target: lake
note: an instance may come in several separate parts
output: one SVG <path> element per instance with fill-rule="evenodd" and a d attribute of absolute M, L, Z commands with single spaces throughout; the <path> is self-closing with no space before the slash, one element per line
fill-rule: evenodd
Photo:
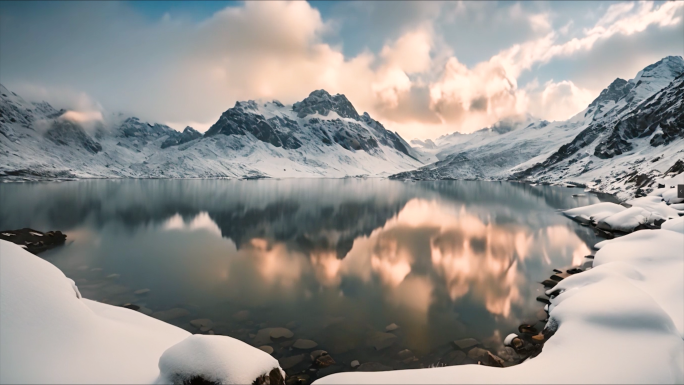
<path fill-rule="evenodd" d="M 68 234 L 67 245 L 39 254 L 77 282 L 83 297 L 116 305 L 129 303 L 140 306 L 140 310 L 195 333 L 202 332 L 189 321 L 197 319 L 212 320 L 205 332 L 232 336 L 255 346 L 268 345 L 274 348 L 273 355 L 289 365 L 288 374 L 300 373 L 303 381 L 350 368 L 350 361 L 375 362 L 392 369 L 446 365 L 455 340 L 474 337 L 494 353 L 502 352 L 502 339 L 524 322 L 543 320 L 543 304 L 534 299 L 544 292 L 540 282 L 553 273 L 552 269 L 580 265 L 598 239 L 592 230 L 563 217 L 558 210 L 596 203 L 605 198 L 578 189 L 515 183 L 463 181 L 404 182 L 381 179 L 290 179 L 242 181 L 218 180 L 92 180 L 55 183 L 0 183 L 0 229 L 31 227 L 41 231 L 60 230 Z M 292 346 L 296 339 L 309 339 L 328 352 L 337 363 L 315 373 L 306 352 Z M 294 337 L 271 340 L 272 327 L 287 327 Z M 387 333 L 386 328 L 393 323 L 399 327 Z"/>

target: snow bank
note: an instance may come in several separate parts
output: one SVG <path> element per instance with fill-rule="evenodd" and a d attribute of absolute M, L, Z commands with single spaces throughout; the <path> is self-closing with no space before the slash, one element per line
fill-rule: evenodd
<path fill-rule="evenodd" d="M 279 368 L 278 361 L 270 355 L 243 342 L 229 337 L 219 336 L 193 335 L 165 351 L 159 361 L 160 377 L 160 382 L 183 383 L 189 383 L 192 378 L 200 377 L 207 381 L 223 384 L 251 384 L 257 377 L 269 373 L 272 369 Z M 285 378 L 285 374 L 281 369 L 281 375 Z"/>
<path fill-rule="evenodd" d="M 12 243 L 0 240 L 0 383 L 120 383 L 148 384 L 166 380 L 159 377 L 161 367 L 168 374 L 170 369 L 197 365 L 198 370 L 208 369 L 207 365 L 216 365 L 216 373 L 230 368 L 230 377 L 240 383 L 251 383 L 266 368 L 278 367 L 276 361 L 261 351 L 228 337 L 216 336 L 193 336 L 184 330 L 134 311 L 81 298 L 75 285 L 55 266 Z"/>
<path fill-rule="evenodd" d="M 563 211 L 563 214 L 574 219 L 582 219 L 585 221 L 600 221 L 610 216 L 627 209 L 623 206 L 609 202 L 603 202 L 595 204 Z"/>
<path fill-rule="evenodd" d="M 653 215 L 651 212 L 640 207 L 632 207 L 630 208 L 609 216 L 597 222 L 597 227 L 608 230 L 627 232 L 632 232 L 637 227 L 642 224 L 653 223 L 657 219 L 663 219 L 658 215 Z"/>
<path fill-rule="evenodd" d="M 625 202 L 633 207 L 639 207 L 647 210 L 665 219 L 670 218 L 675 218 L 679 216 L 679 211 L 674 209 L 670 207 L 665 203 L 661 197 L 657 196 L 644 196 L 646 197 L 636 198 Z"/>
<path fill-rule="evenodd" d="M 551 300 L 549 325 L 555 325 L 558 329 L 545 345 L 540 355 L 519 365 L 503 369 L 476 365 L 454 366 L 438 368 L 369 373 L 355 372 L 335 374 L 318 380 L 316 384 L 363 383 L 367 384 L 450 383 L 684 383 L 684 282 L 681 276 L 684 269 L 684 235 L 668 230 L 643 230 L 604 243 L 595 256 L 594 269 L 565 278 L 552 291 L 561 290 L 560 294 Z"/>
<path fill-rule="evenodd" d="M 680 218 L 671 219 L 662 224 L 661 227 L 663 229 L 674 231 L 684 234 L 684 217 L 678 217 Z M 682 249 L 684 249 L 684 245 L 682 245 Z"/>

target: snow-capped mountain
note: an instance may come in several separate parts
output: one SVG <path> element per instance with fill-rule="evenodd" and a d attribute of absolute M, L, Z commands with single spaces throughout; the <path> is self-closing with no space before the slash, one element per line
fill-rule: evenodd
<path fill-rule="evenodd" d="M 423 155 L 416 151 L 397 134 L 389 131 L 367 114 L 360 115 L 344 95 L 331 95 L 323 90 L 314 91 L 303 101 L 287 106 L 279 102 L 239 102 L 222 114 L 220 118 L 204 135 L 187 126 L 182 133 L 162 124 L 146 123 L 134 117 L 114 115 L 86 124 L 70 111 L 56 110 L 46 103 L 30 103 L 0 85 L 0 159 L 0 177 L 10 179 L 61 178 L 117 178 L 121 177 L 156 178 L 228 177 L 233 178 L 382 176 L 416 168 L 422 164 Z"/>
<path fill-rule="evenodd" d="M 652 183 L 654 177 L 668 171 L 677 161 L 684 158 L 684 111 L 682 107 L 684 60 L 678 56 L 669 56 L 643 69 L 631 80 L 616 79 L 584 110 L 566 121 L 556 122 L 540 121 L 530 117 L 513 123 L 504 123 L 469 134 L 456 133 L 438 138 L 433 149 L 423 146 L 418 148 L 435 154 L 439 161 L 415 170 L 391 176 L 397 179 L 518 179 L 548 183 L 568 182 L 585 185 L 600 191 L 629 195 Z"/>

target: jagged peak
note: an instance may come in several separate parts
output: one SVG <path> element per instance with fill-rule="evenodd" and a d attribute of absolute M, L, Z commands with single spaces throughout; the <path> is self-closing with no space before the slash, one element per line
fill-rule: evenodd
<path fill-rule="evenodd" d="M 292 110 L 298 113 L 298 117 L 303 118 L 308 115 L 317 113 L 326 117 L 330 111 L 334 111 L 341 117 L 359 120 L 360 116 L 352 104 L 345 95 L 341 94 L 332 95 L 323 89 L 319 89 L 310 93 L 308 97 L 301 101 L 293 104 Z"/>

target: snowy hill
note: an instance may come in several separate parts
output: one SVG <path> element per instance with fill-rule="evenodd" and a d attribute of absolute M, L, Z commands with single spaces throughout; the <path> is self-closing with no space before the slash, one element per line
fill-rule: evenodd
<path fill-rule="evenodd" d="M 427 158 L 415 150 L 397 134 L 389 131 L 367 114 L 359 115 L 344 95 L 331 95 L 323 90 L 314 91 L 303 101 L 287 106 L 277 102 L 239 102 L 222 114 L 219 120 L 203 135 L 189 126 L 181 133 L 165 125 L 142 122 L 138 118 L 115 115 L 106 116 L 101 120 L 85 122 L 71 111 L 56 110 L 46 103 L 30 103 L 0 85 L 0 177 L 7 179 L 76 178 L 182 178 L 223 177 L 234 178 L 384 176 L 418 167 Z"/>
<path fill-rule="evenodd" d="M 669 56 L 643 69 L 631 80 L 616 79 L 584 110 L 566 121 L 549 123 L 529 117 L 516 122 L 501 122 L 494 126 L 469 134 L 456 133 L 438 138 L 432 148 L 415 143 L 418 149 L 435 154 L 439 161 L 412 171 L 390 176 L 396 179 L 521 179 L 538 182 L 583 184 L 600 191 L 615 193 L 622 191 L 625 197 L 652 183 L 654 177 L 666 172 L 680 159 L 684 159 L 684 122 L 682 105 L 684 61 L 680 56 Z"/>

